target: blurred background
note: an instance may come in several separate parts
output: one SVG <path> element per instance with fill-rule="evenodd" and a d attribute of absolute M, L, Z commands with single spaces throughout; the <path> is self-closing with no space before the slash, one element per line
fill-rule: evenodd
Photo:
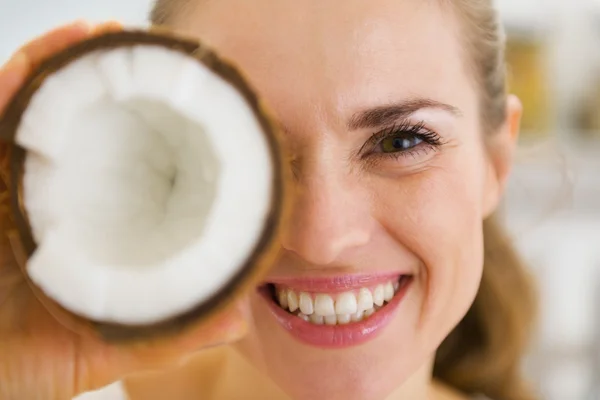
<path fill-rule="evenodd" d="M 510 185 L 505 206 L 505 213 L 515 241 L 537 278 L 541 299 L 541 320 L 528 366 L 531 375 L 546 400 L 600 400 L 600 0 L 499 0 L 498 5 L 502 13 L 508 36 L 507 56 L 511 74 L 511 89 L 524 101 L 524 115 L 520 154 Z"/>
<path fill-rule="evenodd" d="M 498 5 L 507 29 L 511 89 L 523 100 L 525 111 L 520 152 L 504 206 L 504 213 L 514 239 L 538 280 L 542 308 L 539 327 L 527 366 L 530 376 L 544 398 L 550 400 L 600 400 L 600 0 L 498 0 Z M 0 0 L 0 63 L 4 62 L 21 43 L 59 24 L 83 17 L 93 21 L 117 19 L 128 24 L 145 25 L 151 0 Z"/>

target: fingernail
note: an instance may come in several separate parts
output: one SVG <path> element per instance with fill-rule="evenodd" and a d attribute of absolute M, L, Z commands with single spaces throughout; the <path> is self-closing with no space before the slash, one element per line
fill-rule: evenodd
<path fill-rule="evenodd" d="M 81 29 L 87 32 L 91 32 L 94 27 L 94 25 L 88 21 L 84 20 L 78 20 L 73 23 L 73 27 L 76 27 Z"/>
<path fill-rule="evenodd" d="M 26 55 L 25 54 L 21 52 L 17 52 L 17 53 L 13 55 L 9 61 L 1 68 L 2 72 L 5 72 L 14 70 L 21 69 L 27 66 L 28 59 Z"/>
<path fill-rule="evenodd" d="M 109 20 L 111 21 L 107 21 L 106 25 L 115 28 L 121 28 L 123 27 L 122 23 L 118 20 Z"/>

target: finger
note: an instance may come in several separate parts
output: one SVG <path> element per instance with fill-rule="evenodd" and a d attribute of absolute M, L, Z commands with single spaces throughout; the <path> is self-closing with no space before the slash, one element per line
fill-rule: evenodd
<path fill-rule="evenodd" d="M 209 321 L 204 327 L 200 326 L 198 330 L 190 332 L 187 336 L 184 336 L 178 346 L 179 350 L 184 354 L 191 351 L 195 351 L 210 347 L 231 343 L 239 340 L 245 336 L 248 330 L 249 317 L 245 306 L 246 302 L 240 302 L 218 316 L 213 321 Z"/>
<path fill-rule="evenodd" d="M 3 112 L 10 100 L 24 82 L 30 69 L 30 65 L 27 56 L 21 52 L 17 52 L 0 70 L 0 116 Z"/>
<path fill-rule="evenodd" d="M 11 248 L 13 256 L 18 266 L 21 271 L 25 271 L 26 266 L 27 262 L 27 258 L 26 253 L 21 240 L 16 230 L 12 230 L 7 233 L 8 238 Z"/>
<path fill-rule="evenodd" d="M 113 32 L 117 32 L 123 30 L 123 26 L 120 22 L 116 21 L 109 21 L 104 23 L 100 24 L 95 27 L 94 28 L 92 33 L 94 36 L 106 33 Z"/>
<path fill-rule="evenodd" d="M 3 113 L 6 106 L 19 88 L 24 82 L 32 67 L 38 64 L 46 58 L 55 53 L 83 39 L 90 34 L 92 28 L 89 24 L 82 22 L 76 22 L 67 26 L 61 27 L 33 40 L 19 49 L 7 64 L 0 69 L 0 115 Z"/>
<path fill-rule="evenodd" d="M 31 41 L 22 47 L 19 51 L 29 58 L 30 63 L 34 65 L 38 64 L 45 59 L 54 54 L 90 36 L 94 28 L 89 23 L 82 21 L 78 21 L 71 24 L 57 28 Z"/>
<path fill-rule="evenodd" d="M 248 330 L 248 318 L 246 313 L 238 303 L 231 308 L 189 330 L 175 338 L 161 339 L 154 341 L 144 342 L 127 348 L 119 355 L 128 358 L 126 364 L 135 365 L 138 370 L 166 367 L 184 362 L 189 356 L 203 349 L 235 342 L 244 337 Z"/>
<path fill-rule="evenodd" d="M 13 238 L 13 228 L 11 220 L 9 200 L 8 193 L 0 188 L 0 305 L 4 304 L 6 300 L 11 293 L 11 289 L 23 282 L 24 277 L 19 267 L 19 263 L 23 260 L 18 258 L 14 251 Z"/>
<path fill-rule="evenodd" d="M 172 338 L 164 341 L 147 342 L 139 345 L 109 346 L 95 340 L 91 343 L 91 347 L 80 349 L 83 357 L 79 362 L 79 366 L 85 366 L 79 374 L 80 380 L 76 388 L 79 392 L 98 389 L 131 374 L 163 369 L 179 365 L 187 360 L 200 350 L 240 340 L 246 334 L 248 326 L 245 307 L 238 304 L 232 308 L 180 337 L 176 339 Z"/>
<path fill-rule="evenodd" d="M 124 28 L 118 21 L 111 21 L 95 26 L 93 26 L 83 21 L 78 21 L 69 25 L 57 28 L 44 35 L 33 40 L 18 50 L 12 58 L 0 71 L 0 116 L 6 106 L 18 89 L 24 82 L 31 68 L 53 54 L 62 50 L 92 35 L 99 35 L 104 33 L 120 31 Z"/>
<path fill-rule="evenodd" d="M 48 57 L 92 35 L 98 35 L 104 33 L 118 31 L 123 29 L 122 25 L 117 21 L 111 21 L 94 26 L 84 21 L 77 21 L 71 24 L 57 28 L 33 40 L 22 47 L 18 52 L 24 54 L 29 58 L 31 63 L 36 64 L 42 61 Z"/>
<path fill-rule="evenodd" d="M 203 349 L 234 342 L 244 337 L 248 329 L 248 320 L 243 310 L 237 305 L 219 314 L 219 315 L 202 322 L 195 327 L 174 337 L 170 336 L 163 338 L 119 345 L 107 345 L 100 340 L 93 339 L 94 343 L 110 353 L 111 361 L 108 365 L 121 371 L 126 370 L 143 370 L 155 368 L 162 368 L 178 363 L 187 356 Z"/>

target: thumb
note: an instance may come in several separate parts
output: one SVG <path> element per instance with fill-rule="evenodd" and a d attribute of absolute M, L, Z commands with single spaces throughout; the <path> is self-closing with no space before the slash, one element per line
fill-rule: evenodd
<path fill-rule="evenodd" d="M 174 337 L 157 339 L 132 345 L 126 350 L 130 361 L 126 364 L 136 365 L 140 368 L 160 368 L 183 362 L 196 353 L 202 350 L 235 342 L 243 338 L 247 333 L 251 315 L 249 304 L 246 298 L 242 298 L 226 309 L 205 321 L 200 322 L 186 331 Z"/>

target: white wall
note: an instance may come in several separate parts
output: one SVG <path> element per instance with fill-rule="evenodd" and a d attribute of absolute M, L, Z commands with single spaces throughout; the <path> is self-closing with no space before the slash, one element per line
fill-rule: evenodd
<path fill-rule="evenodd" d="M 128 25 L 145 25 L 152 0 L 0 0 L 0 63 L 3 63 L 18 46 L 34 37 L 62 24 L 81 18 L 96 22 L 116 19 Z"/>

